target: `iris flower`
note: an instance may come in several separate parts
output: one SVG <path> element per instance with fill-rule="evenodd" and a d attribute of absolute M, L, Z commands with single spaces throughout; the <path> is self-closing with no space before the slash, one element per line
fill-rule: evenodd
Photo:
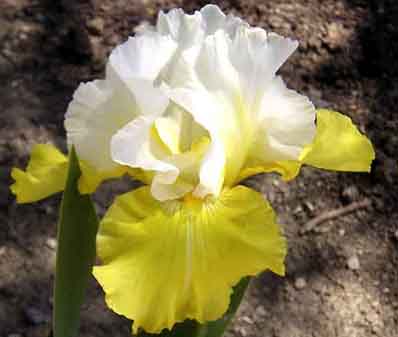
<path fill-rule="evenodd" d="M 285 181 L 296 177 L 302 164 L 338 171 L 369 171 L 375 153 L 369 140 L 357 130 L 348 117 L 330 110 L 317 110 L 308 98 L 286 87 L 277 71 L 298 46 L 298 42 L 250 25 L 235 16 L 223 14 L 217 6 L 208 5 L 190 16 L 179 9 L 159 14 L 156 26 L 147 29 L 114 49 L 109 58 L 104 79 L 81 84 L 76 91 L 65 115 L 65 124 L 68 144 L 76 148 L 82 172 L 78 187 L 81 193 L 92 193 L 103 180 L 127 174 L 144 182 L 146 186 L 117 197 L 101 222 L 96 247 L 102 264 L 94 268 L 94 275 L 105 291 L 107 304 L 112 310 L 133 320 L 133 332 L 141 328 L 151 333 L 156 333 L 186 319 L 194 319 L 201 323 L 217 319 L 227 310 L 232 289 L 243 277 L 269 270 L 283 276 L 286 245 L 271 207 L 258 192 L 238 184 L 244 179 L 260 172 L 278 172 Z M 12 175 L 16 181 L 12 188 L 19 202 L 32 202 L 64 189 L 67 158 L 51 145 L 40 144 L 35 147 L 26 171 L 14 169 Z"/>

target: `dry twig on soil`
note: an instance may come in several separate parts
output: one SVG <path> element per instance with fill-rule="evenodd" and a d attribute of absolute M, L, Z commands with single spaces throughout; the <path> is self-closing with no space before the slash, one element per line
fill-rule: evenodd
<path fill-rule="evenodd" d="M 11 57 L 4 52 L 5 51 L 0 50 L 0 56 L 7 61 L 15 68 L 17 68 L 17 65 Z"/>
<path fill-rule="evenodd" d="M 303 234 L 313 230 L 317 226 L 322 223 L 328 220 L 341 216 L 345 215 L 359 209 L 369 207 L 371 204 L 371 200 L 367 198 L 360 201 L 354 202 L 344 207 L 324 212 L 307 222 L 300 230 L 300 234 Z"/>

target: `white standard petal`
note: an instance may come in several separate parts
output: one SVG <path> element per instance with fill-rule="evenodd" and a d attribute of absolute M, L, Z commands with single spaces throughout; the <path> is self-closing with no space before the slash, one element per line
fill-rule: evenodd
<path fill-rule="evenodd" d="M 226 52 L 227 54 L 219 63 L 220 58 L 216 55 L 217 66 L 223 66 L 223 62 L 228 61 L 228 66 L 231 67 L 230 63 L 228 59 L 228 49 L 225 44 L 230 44 L 238 27 L 248 27 L 247 23 L 231 15 L 225 16 L 217 6 L 213 5 L 207 5 L 192 15 L 185 14 L 182 10 L 176 9 L 171 11 L 166 14 L 160 13 L 158 18 L 157 27 L 159 33 L 170 37 L 177 42 L 178 46 L 175 52 L 168 63 L 163 69 L 157 79 L 157 83 L 165 82 L 169 87 L 180 87 L 189 86 L 192 79 L 192 73 L 196 65 L 203 46 L 211 53 L 211 49 L 213 49 L 213 53 Z M 218 72 L 218 67 L 214 67 L 210 69 L 216 75 Z M 222 43 L 226 38 L 230 41 Z M 216 44 L 213 40 L 219 40 Z"/>
<path fill-rule="evenodd" d="M 223 184 L 226 156 L 223 140 L 220 136 L 220 128 L 224 125 L 228 129 L 228 121 L 221 122 L 222 116 L 222 111 L 226 109 L 205 90 L 197 88 L 194 89 L 181 88 L 165 90 L 170 99 L 181 106 L 192 115 L 195 121 L 208 131 L 211 139 L 211 143 L 208 150 L 203 159 L 200 170 L 200 184 L 196 189 L 195 194 L 202 197 L 208 194 L 219 195 Z"/>
<path fill-rule="evenodd" d="M 195 66 L 191 71 L 191 77 L 183 87 L 165 89 L 166 93 L 172 101 L 181 106 L 192 115 L 196 122 L 208 131 L 211 139 L 211 143 L 207 152 L 203 159 L 200 171 L 200 184 L 195 190 L 196 195 L 202 197 L 208 194 L 218 195 L 223 185 L 226 174 L 239 168 L 239 164 L 235 166 L 237 162 L 241 163 L 244 159 L 244 152 L 246 139 L 242 135 L 245 130 L 244 119 L 237 105 L 239 94 L 239 87 L 238 76 L 229 59 L 229 51 L 230 37 L 224 32 L 220 30 L 213 35 L 208 36 L 205 40 L 198 55 Z M 232 145 L 239 143 L 239 148 Z"/>
<path fill-rule="evenodd" d="M 128 84 L 130 79 L 135 78 L 143 79 L 151 81 L 155 80 L 161 70 L 171 58 L 177 47 L 176 42 L 169 36 L 163 36 L 156 32 L 149 32 L 135 37 L 131 37 L 125 42 L 114 49 L 111 54 L 107 66 L 107 77 L 124 81 Z"/>
<path fill-rule="evenodd" d="M 228 34 L 229 37 L 233 39 L 239 27 L 243 27 L 250 28 L 249 24 L 238 17 L 231 14 L 227 15 L 227 16 L 222 12 L 218 6 L 209 4 L 205 6 L 200 10 L 203 21 L 203 25 L 205 28 L 205 32 L 206 36 L 216 33 L 216 31 L 221 30 Z"/>
<path fill-rule="evenodd" d="M 157 20 L 157 25 L 156 27 L 158 32 L 164 35 L 170 35 L 174 40 L 178 40 L 179 36 L 182 18 L 185 14 L 182 9 L 173 9 L 166 13 L 162 11 L 159 12 Z"/>
<path fill-rule="evenodd" d="M 122 86 L 116 87 L 112 87 L 108 81 L 104 80 L 97 80 L 90 82 L 81 84 L 75 92 L 66 112 L 64 125 L 67 133 L 67 140 L 69 145 L 74 145 L 80 159 L 86 161 L 99 171 L 106 171 L 114 168 L 118 165 L 112 160 L 110 152 L 110 141 L 113 134 L 124 125 L 138 115 L 138 112 L 134 97 L 128 89 Z"/>
<path fill-rule="evenodd" d="M 316 131 L 315 120 L 316 112 L 314 106 L 307 97 L 287 88 L 280 77 L 276 77 L 266 91 L 262 99 L 259 114 L 260 121 L 259 128 L 256 134 L 256 139 L 252 147 L 251 156 L 255 157 L 264 163 L 285 160 L 298 160 L 300 154 L 304 146 L 312 142 Z"/>
<path fill-rule="evenodd" d="M 161 89 L 154 87 L 153 83 L 149 81 L 144 80 L 133 79 L 129 81 L 129 88 L 133 94 L 140 114 L 153 117 L 162 115 L 166 109 L 169 103 L 167 96 L 163 93 Z"/>
<path fill-rule="evenodd" d="M 157 173 L 154 177 L 152 181 L 151 188 L 151 193 L 156 200 L 162 201 L 173 200 L 178 199 L 182 197 L 193 190 L 193 185 L 179 180 L 176 180 L 170 183 L 164 180 L 164 173 Z"/>
<path fill-rule="evenodd" d="M 250 25 L 242 19 L 231 14 L 228 14 L 226 18 L 225 23 L 224 30 L 229 36 L 232 40 L 234 39 L 236 34 L 240 29 L 249 28 L 250 28 Z"/>
<path fill-rule="evenodd" d="M 231 63 L 229 55 L 231 40 L 227 34 L 223 31 L 220 30 L 205 39 L 195 64 L 195 71 L 198 81 L 210 92 L 215 95 L 220 95 L 229 96 L 229 99 L 233 100 L 238 93 L 239 87 L 238 79 L 238 74 Z"/>
<path fill-rule="evenodd" d="M 180 168 L 183 169 L 183 165 L 174 165 L 173 161 L 168 149 L 155 134 L 155 127 L 154 118 L 150 117 L 142 116 L 127 124 L 112 137 L 111 146 L 112 158 L 120 164 L 149 171 L 153 171 L 154 175 L 151 185 L 151 192 L 155 199 L 162 201 L 176 199 L 193 190 L 194 186 L 191 184 L 177 179 L 180 173 Z"/>
<path fill-rule="evenodd" d="M 195 194 L 202 197 L 207 194 L 218 195 L 226 178 L 232 181 L 232 177 L 238 175 L 240 169 L 243 164 L 249 149 L 250 131 L 251 126 L 245 112 L 241 109 L 238 76 L 229 59 L 229 50 L 231 41 L 227 33 L 220 30 L 206 38 L 199 53 L 191 79 L 184 88 L 173 88 L 166 92 L 170 99 L 178 104 L 191 113 L 195 120 L 209 132 L 211 140 L 210 146 L 203 160 L 200 172 L 200 185 L 195 189 Z"/>
<path fill-rule="evenodd" d="M 203 38 L 205 33 L 203 27 L 201 14 L 197 11 L 191 15 L 187 14 L 186 15 L 182 9 L 173 9 L 167 13 L 159 12 L 157 23 L 157 30 L 161 35 L 169 36 L 178 43 L 178 49 L 187 49 L 198 43 L 200 43 Z"/>
<path fill-rule="evenodd" d="M 169 149 L 172 154 L 180 154 L 191 150 L 193 144 L 195 144 L 203 138 L 208 136 L 207 131 L 202 126 L 195 122 L 191 114 L 178 105 L 171 101 L 162 117 L 156 119 L 155 123 L 158 134 L 162 141 Z"/>
<path fill-rule="evenodd" d="M 235 36 L 230 52 L 230 56 L 232 63 L 239 74 L 243 96 L 246 103 L 250 109 L 255 109 L 267 85 L 273 78 L 280 67 L 294 51 L 298 47 L 298 42 L 278 35 L 274 33 L 267 34 L 265 30 L 258 28 L 250 28 L 240 27 Z"/>
<path fill-rule="evenodd" d="M 224 180 L 225 172 L 225 166 L 226 158 L 224 145 L 221 139 L 217 138 L 219 137 L 213 133 L 212 141 L 211 142 L 210 147 L 205 156 L 201 165 L 199 174 L 200 182 L 196 187 L 193 193 L 196 196 L 202 198 L 209 194 L 218 196 L 221 192 Z"/>
<path fill-rule="evenodd" d="M 126 124 L 122 129 L 118 130 L 111 140 L 111 152 L 113 160 L 117 163 L 135 168 L 140 168 L 144 170 L 166 172 L 170 172 L 171 175 L 165 176 L 162 178 L 167 182 L 174 181 L 178 175 L 178 172 L 175 167 L 159 159 L 160 157 L 164 157 L 167 155 L 161 145 L 152 134 L 154 123 L 154 117 L 141 116 Z"/>
<path fill-rule="evenodd" d="M 174 9 L 166 13 L 160 12 L 157 21 L 157 31 L 164 35 L 169 35 L 176 41 L 183 45 L 183 49 L 191 45 L 198 42 L 205 37 L 214 34 L 217 30 L 222 30 L 229 34 L 230 37 L 233 37 L 239 26 L 249 27 L 248 23 L 233 15 L 225 15 L 218 6 L 211 4 L 207 4 L 200 11 L 196 11 L 193 15 L 185 14 L 182 9 Z"/>
<path fill-rule="evenodd" d="M 223 29 L 225 25 L 226 17 L 224 13 L 222 12 L 218 6 L 210 4 L 209 4 L 205 6 L 200 10 L 201 17 L 202 16 L 204 28 L 205 28 L 206 35 L 210 35 L 215 33 L 218 29 Z"/>

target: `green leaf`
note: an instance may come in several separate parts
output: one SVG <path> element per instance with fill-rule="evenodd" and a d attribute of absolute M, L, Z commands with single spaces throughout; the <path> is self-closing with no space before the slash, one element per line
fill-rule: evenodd
<path fill-rule="evenodd" d="M 72 147 L 69 157 L 69 166 L 66 184 L 61 205 L 60 216 L 58 227 L 58 243 L 56 265 L 53 322 L 53 337 L 74 337 L 78 335 L 79 326 L 80 308 L 83 302 L 86 288 L 91 274 L 92 266 L 95 260 L 95 241 L 98 225 L 97 217 L 89 195 L 81 195 L 78 190 L 78 180 L 81 174 L 76 153 Z"/>
<path fill-rule="evenodd" d="M 163 337 L 222 337 L 228 325 L 234 316 L 240 304 L 250 280 L 250 277 L 244 277 L 234 288 L 230 305 L 226 313 L 221 318 L 216 321 L 209 322 L 206 324 L 200 324 L 195 321 L 189 320 L 176 324 L 171 331 L 165 330 L 158 335 L 154 334 L 150 334 L 143 332 L 139 333 L 137 337 L 152 337 L 156 336 Z"/>

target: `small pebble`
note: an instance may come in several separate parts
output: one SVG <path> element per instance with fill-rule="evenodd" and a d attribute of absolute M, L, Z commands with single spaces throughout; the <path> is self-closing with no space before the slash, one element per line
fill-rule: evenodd
<path fill-rule="evenodd" d="M 338 233 L 340 237 L 341 236 L 344 236 L 345 234 L 345 230 L 343 229 L 339 229 Z"/>
<path fill-rule="evenodd" d="M 355 255 L 354 255 L 347 259 L 347 265 L 350 270 L 359 270 L 360 268 L 360 263 L 358 257 Z"/>
<path fill-rule="evenodd" d="M 50 322 L 50 317 L 44 313 L 40 310 L 34 307 L 29 307 L 24 310 L 26 317 L 31 324 L 36 325 L 37 325 Z"/>
<path fill-rule="evenodd" d="M 102 34 L 104 27 L 105 24 L 103 19 L 98 17 L 87 22 L 87 27 L 91 33 L 98 35 Z"/>
<path fill-rule="evenodd" d="M 53 207 L 49 205 L 45 205 L 44 208 L 44 210 L 46 214 L 52 214 L 54 213 L 54 209 Z"/>
<path fill-rule="evenodd" d="M 247 336 L 247 332 L 245 328 L 244 327 L 240 327 L 238 331 L 242 337 L 246 337 Z"/>
<path fill-rule="evenodd" d="M 261 305 L 257 307 L 256 310 L 255 309 L 257 315 L 260 316 L 266 316 L 266 312 L 267 313 L 264 307 L 264 306 Z"/>
<path fill-rule="evenodd" d="M 294 214 L 297 214 L 302 212 L 303 210 L 302 206 L 300 205 L 298 205 L 293 211 Z"/>
<path fill-rule="evenodd" d="M 7 250 L 6 246 L 1 246 L 0 249 L 0 256 L 2 256 L 6 254 Z"/>
<path fill-rule="evenodd" d="M 381 304 L 377 301 L 373 301 L 372 300 L 371 305 L 373 308 L 378 308 L 380 305 Z"/>
<path fill-rule="evenodd" d="M 355 201 L 359 199 L 359 196 L 360 194 L 357 187 L 353 185 L 347 187 L 342 191 L 341 195 L 344 201 L 348 203 L 354 202 Z"/>
<path fill-rule="evenodd" d="M 296 289 L 300 290 L 306 287 L 307 283 L 305 279 L 306 278 L 300 277 L 299 277 L 295 279 L 294 285 Z"/>
<path fill-rule="evenodd" d="M 19 38 L 22 40 L 27 40 L 28 39 L 28 35 L 25 33 L 21 32 L 19 35 Z"/>
<path fill-rule="evenodd" d="M 48 238 L 46 241 L 46 246 L 51 249 L 56 249 L 57 245 L 57 243 L 56 239 L 52 238 Z"/>
<path fill-rule="evenodd" d="M 305 201 L 304 204 L 308 210 L 312 213 L 314 212 L 315 208 L 315 206 L 309 201 Z"/>
<path fill-rule="evenodd" d="M 253 320 L 249 317 L 248 316 L 244 316 L 240 319 L 243 321 L 248 324 L 253 324 Z"/>
<path fill-rule="evenodd" d="M 272 181 L 273 186 L 274 186 L 278 187 L 280 184 L 280 182 L 279 181 L 275 179 L 275 180 Z"/>

